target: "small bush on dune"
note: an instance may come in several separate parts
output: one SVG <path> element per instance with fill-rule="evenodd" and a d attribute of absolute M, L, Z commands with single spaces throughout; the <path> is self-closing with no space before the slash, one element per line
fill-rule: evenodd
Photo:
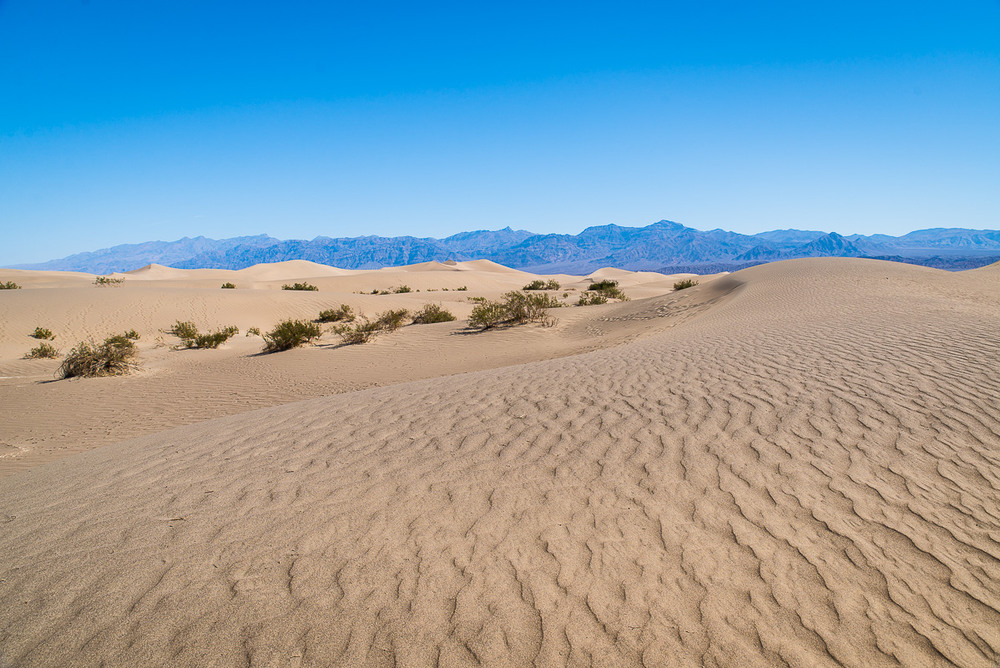
<path fill-rule="evenodd" d="M 406 285 L 402 285 L 394 289 L 393 288 L 393 293 L 398 294 L 410 293 L 412 291 L 410 287 Z"/>
<path fill-rule="evenodd" d="M 20 285 L 12 281 L 8 281 L 0 284 L 0 290 L 10 290 L 21 289 Z"/>
<path fill-rule="evenodd" d="M 680 290 L 686 289 L 698 285 L 698 282 L 691 279 L 685 279 L 680 281 L 675 282 L 673 287 L 675 291 Z"/>
<path fill-rule="evenodd" d="M 97 276 L 93 284 L 101 287 L 116 286 L 123 284 L 125 281 L 125 277 L 117 278 L 110 276 Z"/>
<path fill-rule="evenodd" d="M 137 366 L 135 359 L 137 352 L 133 339 L 125 335 L 112 335 L 99 344 L 92 341 L 79 343 L 66 357 L 58 370 L 62 378 L 120 375 L 128 373 Z"/>
<path fill-rule="evenodd" d="M 423 308 L 414 315 L 413 324 L 427 324 L 453 321 L 457 319 L 451 312 L 445 309 L 439 304 L 426 304 Z"/>
<path fill-rule="evenodd" d="M 463 286 L 456 288 L 456 291 L 466 291 L 468 290 L 467 286 Z"/>
<path fill-rule="evenodd" d="M 588 291 L 592 291 L 604 296 L 606 299 L 617 299 L 623 301 L 630 300 L 618 286 L 618 281 L 607 279 L 595 282 L 592 282 L 588 288 Z M 596 302 L 600 304 L 605 302 Z"/>
<path fill-rule="evenodd" d="M 274 352 L 286 350 L 303 345 L 322 335 L 322 330 L 319 325 L 311 322 L 296 320 L 286 320 L 278 324 L 269 332 L 262 335 L 265 342 L 264 352 Z"/>
<path fill-rule="evenodd" d="M 252 335 L 261 336 L 261 332 L 259 328 L 257 327 L 250 327 L 247 331 L 245 335 L 247 337 L 251 336 Z"/>
<path fill-rule="evenodd" d="M 329 309 L 321 311 L 318 318 L 318 322 L 348 322 L 354 320 L 355 316 L 351 307 L 346 304 L 342 304 L 338 309 Z"/>
<path fill-rule="evenodd" d="M 354 326 L 343 325 L 335 329 L 334 332 L 340 335 L 343 343 L 346 345 L 353 345 L 365 343 L 371 340 L 384 330 L 378 320 L 371 320 L 364 316 L 360 321 L 355 322 Z"/>
<path fill-rule="evenodd" d="M 55 340 L 55 335 L 49 329 L 40 327 L 36 327 L 34 331 L 30 336 L 34 338 L 38 339 Z"/>
<path fill-rule="evenodd" d="M 607 296 L 597 292 L 584 291 L 580 296 L 578 302 L 578 306 L 585 306 L 603 304 L 608 302 Z"/>
<path fill-rule="evenodd" d="M 469 327 L 482 330 L 504 325 L 516 325 L 531 322 L 543 322 L 547 319 L 546 309 L 564 306 L 555 298 L 546 294 L 536 294 L 530 295 L 516 290 L 503 295 L 502 301 L 483 300 L 474 308 L 469 320 Z"/>
<path fill-rule="evenodd" d="M 282 285 L 282 290 L 307 291 L 318 291 L 319 289 L 317 286 L 306 283 L 299 283 L 297 282 L 291 285 L 286 284 Z"/>
<path fill-rule="evenodd" d="M 181 339 L 184 348 L 191 349 L 195 348 L 208 349 L 214 349 L 240 332 L 236 326 L 228 326 L 215 331 L 200 333 L 194 323 L 177 321 L 175 325 L 171 328 L 170 333 Z"/>
<path fill-rule="evenodd" d="M 50 343 L 41 343 L 40 345 L 32 349 L 25 355 L 25 359 L 33 359 L 56 358 L 59 356 L 58 351 Z"/>
<path fill-rule="evenodd" d="M 230 282 L 225 282 L 227 283 L 222 284 L 221 288 L 224 289 L 236 289 L 236 285 Z"/>
<path fill-rule="evenodd" d="M 395 331 L 404 325 L 404 321 L 409 314 L 408 310 L 403 309 L 397 310 L 389 310 L 382 313 L 377 316 L 376 320 L 380 325 L 383 330 L 390 332 Z"/>
<path fill-rule="evenodd" d="M 539 279 L 537 279 L 529 283 L 522 288 L 524 291 L 541 290 L 545 289 L 545 282 Z"/>

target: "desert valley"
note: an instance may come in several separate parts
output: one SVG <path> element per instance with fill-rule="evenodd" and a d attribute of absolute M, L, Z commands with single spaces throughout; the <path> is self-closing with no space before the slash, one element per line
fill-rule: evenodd
<path fill-rule="evenodd" d="M 181 270 L 155 265 L 121 275 L 122 284 L 98 287 L 93 274 L 0 269 L 0 281 L 20 284 L 0 297 L 0 666 L 108 665 L 253 666 L 597 665 L 996 666 L 1000 648 L 1000 264 L 958 272 L 866 259 L 810 257 L 700 277 L 602 269 L 586 276 L 528 274 L 486 261 L 436 262 L 362 272 L 295 260 L 237 270 Z M 346 303 L 359 316 L 438 303 L 458 320 L 402 327 L 362 345 L 345 345 L 329 324 L 310 345 L 263 355 L 261 332 L 288 318 L 310 321 Z M 79 342 L 135 330 L 139 367 L 128 375 L 58 380 L 59 359 L 24 359 L 40 326 L 63 355 Z M 535 280 L 558 283 L 546 321 L 475 331 L 466 326 L 479 298 L 496 299 Z M 235 326 L 240 332 L 216 349 L 181 349 L 169 329 L 183 320 L 205 331 Z M 580 295 L 600 280 L 616 281 L 630 300 L 576 307 Z M 281 290 L 301 280 L 316 291 Z"/>

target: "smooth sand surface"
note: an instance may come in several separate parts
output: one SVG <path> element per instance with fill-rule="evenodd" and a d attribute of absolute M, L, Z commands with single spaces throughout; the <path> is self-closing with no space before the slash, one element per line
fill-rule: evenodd
<path fill-rule="evenodd" d="M 559 324 L 465 335 L 459 323 L 408 327 L 365 347 L 318 347 L 253 358 L 251 338 L 214 352 L 143 348 L 146 370 L 127 378 L 37 383 L 55 364 L 13 359 L 13 335 L 53 311 L 40 302 L 64 299 L 68 338 L 140 320 L 144 342 L 179 316 L 207 327 L 313 314 L 339 280 L 345 301 L 368 313 L 431 300 L 458 308 L 467 294 L 492 294 L 523 285 L 531 275 L 484 265 L 318 276 L 321 292 L 289 294 L 262 279 L 253 291 L 130 285 L 120 288 L 50 287 L 0 293 L 2 375 L 23 377 L 0 380 L 5 444 L 34 429 L 45 443 L 58 423 L 79 441 L 73 422 L 112 404 L 152 425 L 143 437 L 120 441 L 129 428 L 117 427 L 108 445 L 12 473 L 0 483 L 0 665 L 366 666 L 371 665 L 694 665 L 996 666 L 1000 638 L 1000 265 L 958 273 L 869 260 L 805 259 L 755 267 L 672 294 L 667 277 L 621 276 L 632 302 L 555 311 Z M 351 295 L 346 285 L 381 286 L 468 287 L 469 293 Z M 49 423 L 19 415 L 51 411 Z"/>

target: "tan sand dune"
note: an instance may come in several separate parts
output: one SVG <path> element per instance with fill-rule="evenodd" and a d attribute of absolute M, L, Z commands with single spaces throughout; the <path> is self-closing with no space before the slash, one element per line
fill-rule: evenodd
<path fill-rule="evenodd" d="M 520 347 L 535 344 L 534 334 L 570 339 L 591 328 L 653 327 L 654 334 L 583 354 L 351 392 L 200 423 L 125 441 L 0 479 L 0 661 L 5 665 L 590 665 L 995 666 L 1000 650 L 1000 304 L 993 272 L 947 272 L 869 260 L 809 259 L 760 266 L 688 290 L 594 310 L 580 308 L 557 327 L 490 332 L 489 345 L 518 334 Z"/>
<path fill-rule="evenodd" d="M 247 268 L 235 271 L 235 275 L 245 280 L 256 281 L 272 281 L 350 275 L 352 271 L 304 260 L 290 260 L 281 262 L 255 265 Z"/>

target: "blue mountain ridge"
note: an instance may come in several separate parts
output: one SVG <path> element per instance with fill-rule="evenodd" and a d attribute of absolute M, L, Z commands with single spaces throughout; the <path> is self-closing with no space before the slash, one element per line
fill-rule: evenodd
<path fill-rule="evenodd" d="M 663 220 L 644 227 L 626 227 L 613 224 L 589 227 L 578 234 L 539 234 L 510 228 L 464 232 L 441 239 L 409 236 L 392 237 L 370 236 L 339 238 L 319 236 L 311 240 L 282 240 L 264 234 L 216 240 L 202 237 L 121 245 L 37 264 L 18 265 L 11 268 L 107 273 L 129 271 L 153 263 L 186 269 L 199 268 L 239 269 L 261 263 L 301 259 L 349 269 L 371 269 L 430 261 L 490 260 L 504 265 L 539 273 L 586 273 L 605 266 L 636 270 L 707 273 L 734 269 L 777 260 L 807 257 L 876 257 L 946 268 L 968 268 L 1000 260 L 1000 231 L 941 228 L 914 231 L 899 237 L 879 234 L 868 236 L 804 230 L 776 230 L 747 235 L 718 229 L 702 231 L 671 221 Z"/>

